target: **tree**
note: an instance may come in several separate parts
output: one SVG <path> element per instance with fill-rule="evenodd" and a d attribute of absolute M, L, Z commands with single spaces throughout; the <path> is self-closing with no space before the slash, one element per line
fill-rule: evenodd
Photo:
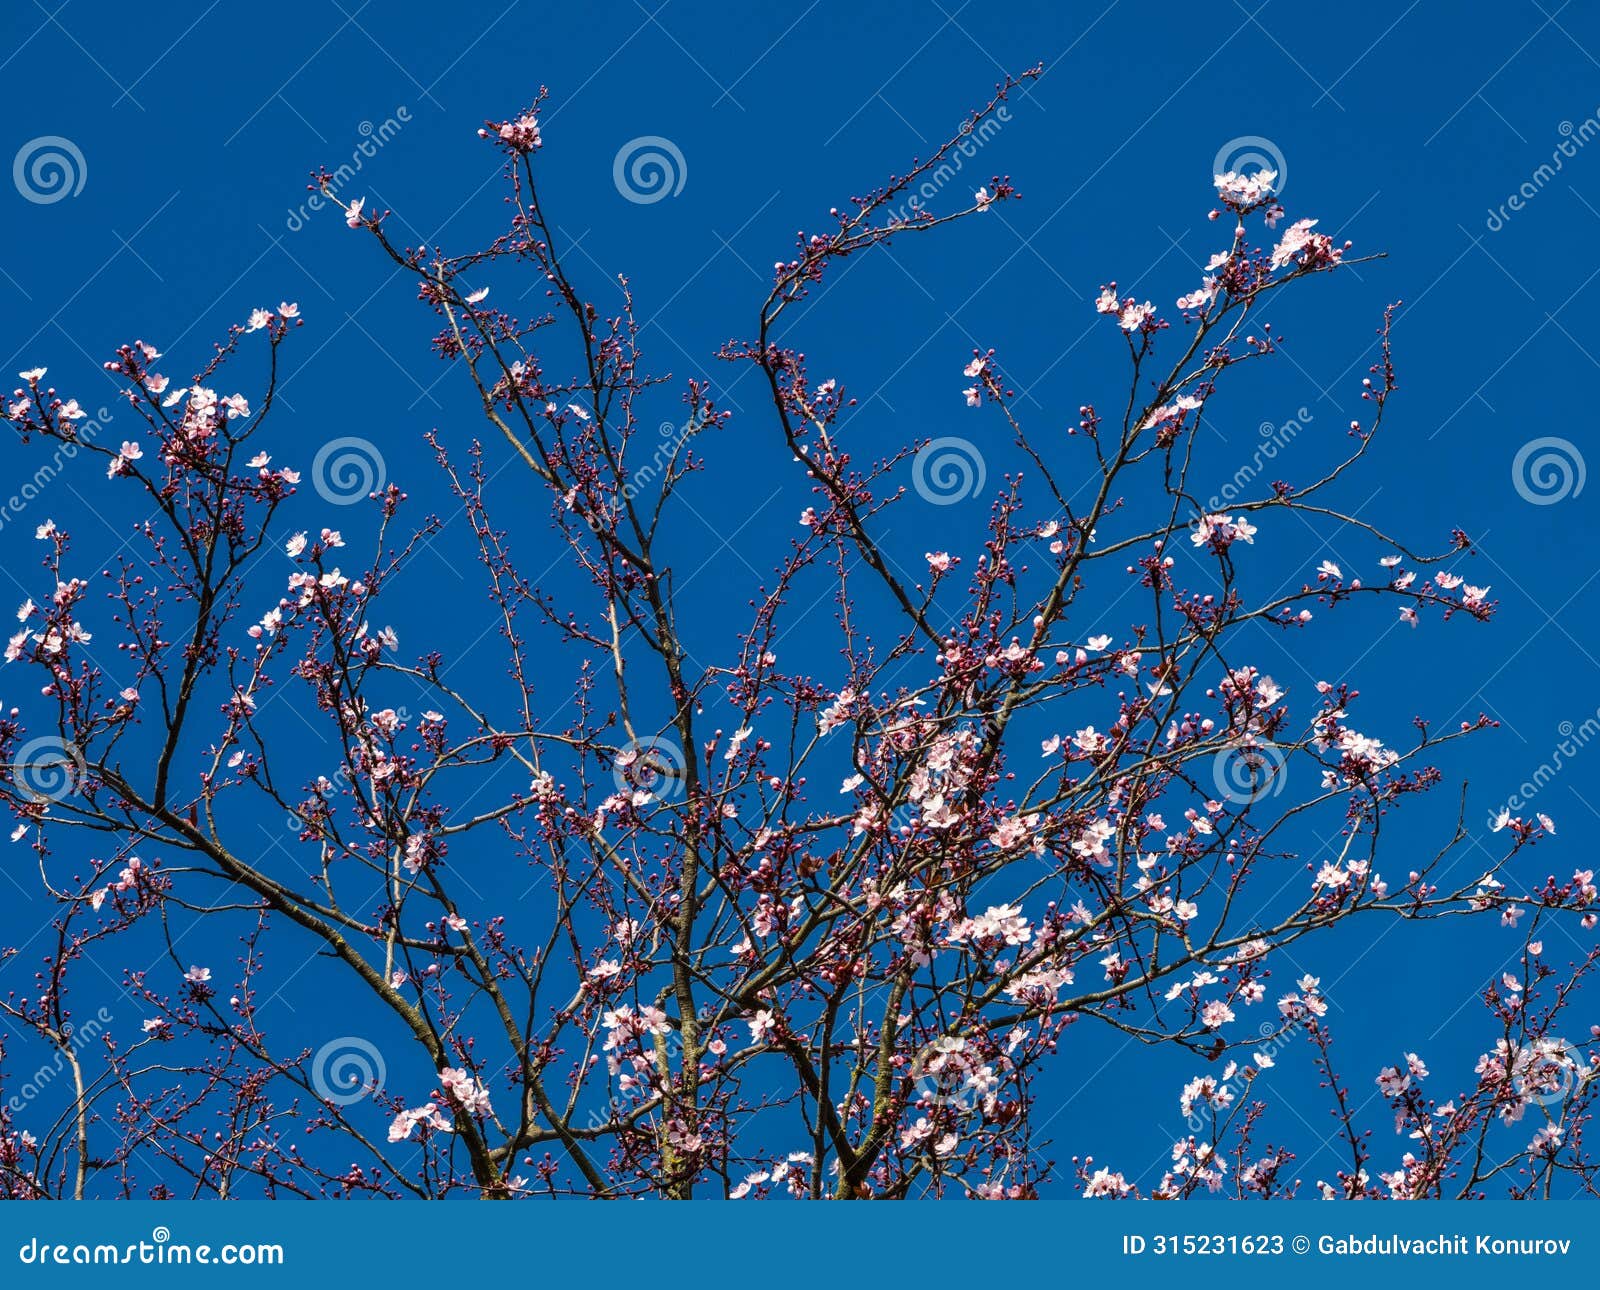
<path fill-rule="evenodd" d="M 1346 456 L 1320 479 L 1259 488 L 1219 511 L 1196 496 L 1189 472 L 1208 407 L 1235 370 L 1281 350 L 1265 311 L 1282 291 L 1361 262 L 1308 219 L 1285 225 L 1270 171 L 1216 177 L 1223 246 L 1173 312 L 1104 287 L 1094 307 L 1126 347 L 1129 374 L 1063 436 L 1027 425 L 996 350 L 975 351 L 950 390 L 1003 436 L 987 454 L 963 438 L 915 439 L 870 464 L 853 453 L 849 379 L 808 371 L 797 308 L 849 257 L 983 215 L 1018 194 L 1000 175 L 940 215 L 907 198 L 953 174 L 952 162 L 1035 69 L 1007 81 L 931 157 L 849 204 L 777 266 L 754 325 L 719 358 L 760 372 L 776 431 L 813 496 L 740 631 L 708 654 L 682 612 L 671 538 L 679 490 L 722 449 L 731 419 L 703 380 L 675 385 L 646 367 L 628 281 L 595 295 L 571 269 L 536 183 L 542 103 L 479 133 L 503 154 L 511 223 L 489 246 L 459 254 L 402 244 L 389 217 L 313 178 L 440 320 L 433 348 L 471 386 L 492 433 L 485 444 L 429 440 L 475 545 L 507 676 L 458 679 L 430 645 L 408 654 L 385 621 L 389 583 L 442 520 L 413 521 L 397 484 L 372 491 L 370 532 L 286 532 L 281 515 L 303 480 L 267 427 L 298 308 L 257 309 L 186 384 L 159 374 L 156 348 L 136 341 L 109 363 L 143 429 L 117 444 L 33 370 L 6 409 L 21 437 L 106 463 L 106 489 L 139 490 L 152 510 L 129 552 L 85 552 L 49 519 L 37 526 L 43 569 L 5 658 L 40 681 L 38 698 L 0 718 L 1 794 L 57 908 L 33 983 L 6 996 L 6 1017 L 49 1048 L 51 1064 L 0 1112 L 6 1195 L 583 1195 L 1025 1196 L 1074 1177 L 1088 1195 L 1142 1194 L 1121 1172 L 1040 1156 L 1041 1075 L 1075 1026 L 1099 1024 L 1192 1053 L 1201 1074 L 1181 1094 L 1191 1129 L 1148 1194 L 1294 1192 L 1289 1148 L 1265 1145 L 1252 1078 L 1289 1041 L 1312 1045 L 1352 1159 L 1322 1190 L 1339 1195 L 1546 1194 L 1591 1188 L 1589 1055 L 1558 1039 L 1563 1006 L 1595 956 L 1558 976 L 1538 937 L 1556 917 L 1594 925 L 1592 874 L 1514 891 L 1505 861 L 1554 833 L 1550 820 L 1503 817 L 1504 859 L 1476 882 L 1440 884 L 1443 862 L 1468 838 L 1462 816 L 1433 856 L 1382 875 L 1378 841 L 1385 816 L 1441 782 L 1433 750 L 1493 726 L 1486 717 L 1441 732 L 1419 717 L 1405 741 L 1341 679 L 1295 701 L 1250 661 L 1264 628 L 1289 635 L 1384 598 L 1405 618 L 1488 620 L 1495 604 L 1452 571 L 1471 539 L 1423 554 L 1325 500 L 1366 455 L 1396 390 L 1387 311 Z M 1523 972 L 1484 992 L 1498 1031 L 1471 1088 L 1446 1105 L 1425 1097 L 1416 1053 L 1379 1074 L 1379 1089 L 1414 1140 L 1405 1156 L 1376 1156 L 1333 1056 L 1317 980 L 1272 982 L 1282 949 L 1337 923 L 1495 917 L 1524 937 Z M 1382 546 L 1381 575 L 1369 582 L 1328 562 L 1300 587 L 1256 596 L 1247 568 L 1256 528 L 1290 515 Z M 278 956 L 364 1002 L 350 1037 L 315 1048 L 268 1033 L 260 995 L 284 983 Z M 997 478 L 982 552 L 927 551 L 913 571 L 882 535 L 894 507 L 977 492 Z M 487 482 L 509 449 L 520 473 L 514 506 L 545 500 L 558 592 L 519 565 Z M 787 619 L 821 595 L 833 601 L 832 643 L 805 658 L 778 654 Z M 539 879 L 539 897 L 494 908 L 480 867 L 511 856 Z M 340 438 L 313 463 L 319 485 L 367 491 L 358 439 Z M 492 302 L 493 282 L 543 282 L 548 312 L 522 320 Z M 196 927 L 238 937 L 236 970 L 195 964 L 185 944 Z M 118 968 L 145 1017 L 81 1019 Z M 264 811 L 294 820 L 296 846 L 263 851 L 254 832 Z M 1307 856 L 1296 831 L 1311 817 L 1334 820 L 1336 848 Z M 266 354 L 255 396 L 220 395 L 225 374 Z M 160 967 L 129 970 L 136 943 L 159 946 Z"/>

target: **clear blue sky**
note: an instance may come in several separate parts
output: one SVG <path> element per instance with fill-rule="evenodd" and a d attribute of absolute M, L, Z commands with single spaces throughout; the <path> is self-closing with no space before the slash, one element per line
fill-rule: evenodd
<path fill-rule="evenodd" d="M 1000 347 L 1028 416 L 1067 425 L 1085 400 L 1108 397 L 1108 349 L 1086 337 L 1101 282 L 1165 303 L 1192 287 L 1219 238 L 1207 222 L 1213 161 L 1230 141 L 1259 136 L 1285 161 L 1285 206 L 1388 260 L 1303 291 L 1281 320 L 1290 356 L 1223 413 L 1218 429 L 1238 454 L 1303 407 L 1329 442 L 1361 408 L 1355 398 L 1383 304 L 1403 298 L 1394 339 L 1401 386 L 1384 439 L 1342 500 L 1373 522 L 1436 550 L 1456 523 L 1479 538 L 1470 581 L 1491 584 L 1501 611 L 1489 626 L 1431 623 L 1416 633 L 1355 614 L 1272 669 L 1304 695 L 1312 677 L 1340 670 L 1392 724 L 1394 742 L 1417 709 L 1449 722 L 1486 711 L 1504 726 L 1443 768 L 1471 780 L 1472 827 L 1550 757 L 1563 722 L 1579 725 L 1600 707 L 1592 535 L 1600 484 L 1554 505 L 1530 505 L 1512 485 L 1512 460 L 1528 440 L 1555 435 L 1591 452 L 1600 293 L 1600 138 L 1537 178 L 1560 144 L 1600 130 L 1600 15 L 1574 3 L 1416 4 L 959 4 L 518 4 L 308 0 L 279 6 L 173 3 L 139 13 L 97 0 L 14 2 L 2 18 L 8 155 L 42 135 L 69 139 L 84 159 L 82 192 L 51 204 L 0 191 L 8 251 L 0 260 L 4 370 L 48 364 L 52 381 L 93 407 L 112 392 L 97 366 L 121 343 L 142 336 L 195 368 L 211 341 L 255 306 L 297 299 L 307 322 L 290 344 L 286 407 L 273 441 L 302 462 L 336 433 L 380 442 L 389 474 L 430 509 L 446 505 L 420 435 L 478 433 L 472 399 L 425 351 L 432 318 L 334 213 L 299 218 L 309 170 L 348 162 L 370 130 L 401 123 L 348 189 L 446 249 L 461 250 L 499 227 L 498 159 L 473 133 L 550 87 L 540 157 L 548 210 L 592 281 L 629 273 L 658 367 L 711 379 L 735 414 L 702 531 L 684 533 L 719 562 L 689 595 L 741 605 L 769 563 L 762 540 L 786 540 L 806 496 L 775 450 L 754 380 L 713 361 L 724 339 L 749 335 L 771 271 L 799 231 L 940 141 L 1006 70 L 1046 64 L 970 177 L 1009 173 L 1025 200 L 861 266 L 812 318 L 801 347 L 863 391 L 903 436 L 962 432 L 958 369 L 974 345 Z M 1488 923 L 1423 932 L 1366 925 L 1295 950 L 1334 1002 L 1347 1076 L 1365 1094 L 1402 1045 L 1424 1051 L 1442 1086 L 1463 1083 L 1491 1034 L 1471 998 L 1513 946 Z M 1194 1067 L 1088 1035 L 1064 1060 L 1053 1148 L 1144 1174 L 1180 1127 L 1175 1094 Z M 1561 837 L 1525 863 L 1564 874 L 1586 862 L 1600 798 L 1598 746 L 1539 794 Z M 459 533 L 446 533 L 414 575 L 412 642 L 426 626 L 465 648 L 482 631 L 452 566 L 465 556 Z M 612 181 L 618 148 L 641 134 L 671 139 L 687 168 L 682 192 L 651 205 L 625 201 Z M 1311 1148 L 1326 1122 L 1308 1067 L 1285 1061 L 1272 1086 L 1289 1103 L 1276 1137 Z M 54 519 L 95 535 L 103 480 L 66 481 L 47 501 Z M 1399 849 L 1430 846 L 1450 814 L 1452 788 L 1389 839 Z M 32 559 L 20 525 L 0 528 L 0 559 L 10 569 Z M 310 1043 L 321 1033 L 313 995 L 286 992 Z M 982 520 L 933 514 L 953 544 Z M 18 893 L 0 921 L 44 917 Z M 1296 562 L 1332 553 L 1314 546 L 1262 557 Z M 1304 474 L 1323 452 L 1308 431 Z M 0 472 L 23 461 L 7 442 Z"/>

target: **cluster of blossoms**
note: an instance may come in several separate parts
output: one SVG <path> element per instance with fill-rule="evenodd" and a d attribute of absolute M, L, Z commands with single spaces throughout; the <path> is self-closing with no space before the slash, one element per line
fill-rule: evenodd
<path fill-rule="evenodd" d="M 1197 519 L 1190 539 L 1196 547 L 1204 547 L 1216 553 L 1222 553 L 1237 540 L 1252 545 L 1257 529 L 1244 517 L 1236 517 L 1224 514 L 1206 514 Z"/>
<path fill-rule="evenodd" d="M 155 1156 L 215 1194 L 723 1196 L 1025 1198 L 1072 1181 L 1045 1163 L 1059 1072 L 1094 1026 L 1206 1061 L 1177 1101 L 1186 1125 L 1150 1178 L 1078 1161 L 1076 1182 L 1087 1197 L 1293 1194 L 1292 1153 L 1261 1140 L 1265 1085 L 1290 1044 L 1308 1045 L 1355 1160 L 1317 1189 L 1347 1197 L 1480 1191 L 1516 1164 L 1534 1180 L 1596 1180 L 1582 1141 L 1594 1059 L 1559 1040 L 1539 930 L 1558 918 L 1594 928 L 1594 873 L 1527 888 L 1509 862 L 1556 832 L 1549 818 L 1498 820 L 1499 857 L 1464 885 L 1438 855 L 1385 882 L 1375 863 L 1380 820 L 1441 781 L 1433 749 L 1493 726 L 1485 717 L 1442 734 L 1367 712 L 1343 679 L 1292 694 L 1268 672 L 1262 628 L 1300 627 L 1388 599 L 1413 626 L 1423 609 L 1487 621 L 1490 588 L 1467 582 L 1469 539 L 1420 555 L 1328 506 L 1325 489 L 1359 462 L 1395 388 L 1386 321 L 1349 457 L 1324 479 L 1193 511 L 1204 419 L 1232 387 L 1231 368 L 1275 354 L 1278 332 L 1258 317 L 1279 288 L 1351 262 L 1313 220 L 1283 221 L 1270 172 L 1216 177 L 1236 231 L 1171 316 L 1108 283 L 1093 304 L 1132 375 L 1063 436 L 1029 426 L 994 349 L 972 350 L 960 395 L 1021 454 L 995 491 L 983 535 L 898 523 L 924 444 L 858 460 L 848 381 L 816 378 L 792 332 L 841 261 L 941 219 L 897 208 L 1028 75 L 1013 81 L 928 160 L 853 200 L 779 261 L 754 334 L 719 357 L 760 370 L 797 513 L 758 595 L 718 597 L 729 631 L 684 608 L 672 543 L 683 481 L 719 469 L 715 432 L 730 420 L 702 381 L 687 382 L 669 419 L 646 412 L 668 383 L 645 370 L 632 296 L 591 297 L 560 251 L 535 184 L 542 100 L 480 131 L 505 160 L 511 222 L 490 244 L 455 255 L 395 245 L 385 213 L 342 202 L 346 223 L 410 279 L 439 324 L 432 349 L 484 412 L 489 444 L 426 439 L 485 586 L 495 667 L 392 628 L 409 564 L 446 521 L 401 525 L 407 494 L 390 484 L 332 528 L 263 431 L 295 305 L 255 309 L 191 380 L 169 381 L 142 340 L 107 364 L 144 429 L 103 446 L 78 433 L 85 412 L 28 370 L 5 408 L 15 430 L 100 454 L 114 486 L 149 498 L 138 558 L 90 563 L 51 522 L 36 529 L 46 554 L 5 659 L 38 679 L 38 701 L 0 715 L 0 794 L 59 906 L 58 945 L 31 996 L 0 1001 L 8 1022 L 73 1065 L 80 1112 L 21 1122 L 0 1107 L 0 1194 L 164 1190 Z M 1354 914 L 1413 922 L 1481 913 L 1486 935 L 1526 937 L 1525 965 L 1484 990 L 1502 1040 L 1479 1064 L 1477 1086 L 1438 1106 L 1418 1055 L 1378 1067 L 1375 1091 L 1411 1144 L 1394 1168 L 1380 1169 L 1333 1063 L 1329 996 L 1299 963 Z M 326 971 L 361 993 L 349 1026 L 384 1054 L 351 1089 L 279 1038 L 269 1000 Z M 146 1014 L 135 1033 L 95 1054 L 64 1040 L 63 1024 L 109 951 L 144 925 L 187 947 L 171 971 L 128 974 Z M 1287 511 L 1321 534 L 1384 542 L 1383 576 L 1366 586 L 1331 559 L 1265 598 L 1251 584 Z M 70 792 L 41 793 L 22 753 L 40 735 L 69 750 Z M 264 390 L 225 395 L 224 364 L 265 344 L 272 360 Z M 497 306 L 531 267 L 551 313 L 520 320 Z M 809 612 L 834 615 L 837 649 L 780 648 Z M 490 513 L 499 452 L 521 468 L 509 523 Z M 235 969 L 187 962 L 213 928 L 236 933 Z M 276 975 L 276 946 L 310 939 L 318 973 Z M 276 1136 L 289 1115 L 342 1146 L 331 1154 Z M 1541 1118 L 1493 1164 L 1469 1143 Z M 983 214 L 1016 191 L 997 176 L 951 219 Z M 511 555 L 538 544 L 541 569 L 534 580 Z M 290 825 L 263 848 L 262 811 Z M 1133 621 L 1108 617 L 1134 592 Z"/>
<path fill-rule="evenodd" d="M 529 153 L 543 145 L 537 116 L 531 111 L 513 120 L 497 123 L 492 122 L 478 132 L 481 138 L 495 138 L 514 153 Z"/>

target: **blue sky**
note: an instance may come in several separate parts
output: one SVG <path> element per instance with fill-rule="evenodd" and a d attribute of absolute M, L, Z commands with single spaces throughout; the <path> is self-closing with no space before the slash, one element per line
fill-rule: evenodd
<path fill-rule="evenodd" d="M 139 21 L 98 0 L 6 6 L 7 150 L 57 136 L 78 151 L 82 190 L 57 202 L 1 191 L 10 254 L 0 259 L 0 343 L 11 369 L 40 365 L 88 407 L 110 400 L 99 363 L 134 336 L 195 357 L 253 306 L 297 299 L 307 323 L 292 340 L 278 444 L 305 460 L 330 437 L 358 433 L 381 445 L 386 473 L 428 509 L 448 508 L 421 436 L 433 427 L 457 443 L 479 431 L 470 395 L 426 350 L 432 323 L 401 280 L 330 211 L 302 216 L 308 171 L 349 161 L 371 136 L 387 137 L 349 187 L 419 238 L 460 251 L 499 228 L 498 157 L 473 136 L 549 87 L 539 164 L 549 213 L 591 282 L 628 272 L 658 368 L 709 379 L 735 415 L 679 536 L 698 555 L 685 587 L 714 649 L 719 606 L 747 601 L 807 497 L 775 443 L 752 373 L 713 360 L 722 341 L 750 334 L 771 270 L 800 231 L 941 141 L 1005 71 L 1046 64 L 961 185 L 1009 173 L 1024 201 L 860 264 L 808 314 L 801 349 L 851 382 L 891 435 L 963 433 L 958 370 L 974 347 L 999 346 L 1028 416 L 1067 426 L 1117 369 L 1091 303 L 1102 282 L 1163 302 L 1192 287 L 1219 237 L 1208 221 L 1213 161 L 1232 145 L 1281 157 L 1287 210 L 1388 259 L 1302 291 L 1282 320 L 1289 351 L 1220 413 L 1218 462 L 1241 460 L 1271 425 L 1303 421 L 1283 471 L 1310 474 L 1353 415 L 1383 305 L 1403 299 L 1393 339 L 1401 383 L 1384 437 L 1341 499 L 1371 522 L 1437 550 L 1457 523 L 1479 539 L 1468 580 L 1493 586 L 1495 621 L 1406 628 L 1353 613 L 1271 668 L 1292 686 L 1341 668 L 1400 736 L 1414 710 L 1451 723 L 1486 711 L 1502 728 L 1442 765 L 1471 784 L 1467 817 L 1473 829 L 1600 707 L 1591 543 L 1599 487 L 1536 506 L 1513 485 L 1513 460 L 1530 440 L 1554 436 L 1589 454 L 1600 259 L 1600 14 L 1547 0 L 1486 6 L 1346 4 L 1331 12 L 1274 0 L 1229 4 L 798 4 L 741 10 L 682 1 L 557 6 L 459 1 L 447 7 L 312 0 L 281 7 L 173 4 Z M 1426 1047 L 1440 1077 L 1462 1082 L 1490 1034 L 1469 1000 L 1513 946 L 1488 924 L 1423 930 L 1360 926 L 1295 951 L 1335 1002 L 1348 1077 L 1361 1089 L 1405 1047 Z M 1086 1035 L 1064 1062 L 1054 1154 L 1093 1154 L 1139 1173 L 1178 1129 L 1175 1092 L 1192 1065 Z M 481 636 L 459 531 L 448 528 L 411 569 L 402 633 L 437 632 L 469 667 Z M 1564 875 L 1581 862 L 1600 806 L 1599 747 L 1582 752 L 1537 797 L 1562 832 L 1523 864 Z M 618 149 L 641 135 L 668 139 L 682 156 L 682 191 L 653 204 L 627 201 L 612 180 Z M 125 524 L 98 478 L 64 478 L 41 507 L 114 545 Z M 1282 1137 L 1311 1150 L 1325 1120 L 1309 1070 L 1286 1062 L 1273 1089 L 1286 1100 Z M 1271 559 L 1374 568 L 1371 550 L 1325 550 L 1304 534 L 1273 535 Z M 951 548 L 980 534 L 983 511 L 929 513 L 902 539 L 919 552 L 935 524 Z M 1452 814 L 1453 787 L 1395 832 L 1396 847 L 1428 847 Z M 0 525 L 0 563 L 18 571 L 34 556 L 12 524 Z M 316 1003 L 289 987 L 284 1001 L 314 1037 Z M 0 469 L 18 470 L 23 457 L 4 444 Z M 20 899 L 1 919 L 41 916 Z"/>

